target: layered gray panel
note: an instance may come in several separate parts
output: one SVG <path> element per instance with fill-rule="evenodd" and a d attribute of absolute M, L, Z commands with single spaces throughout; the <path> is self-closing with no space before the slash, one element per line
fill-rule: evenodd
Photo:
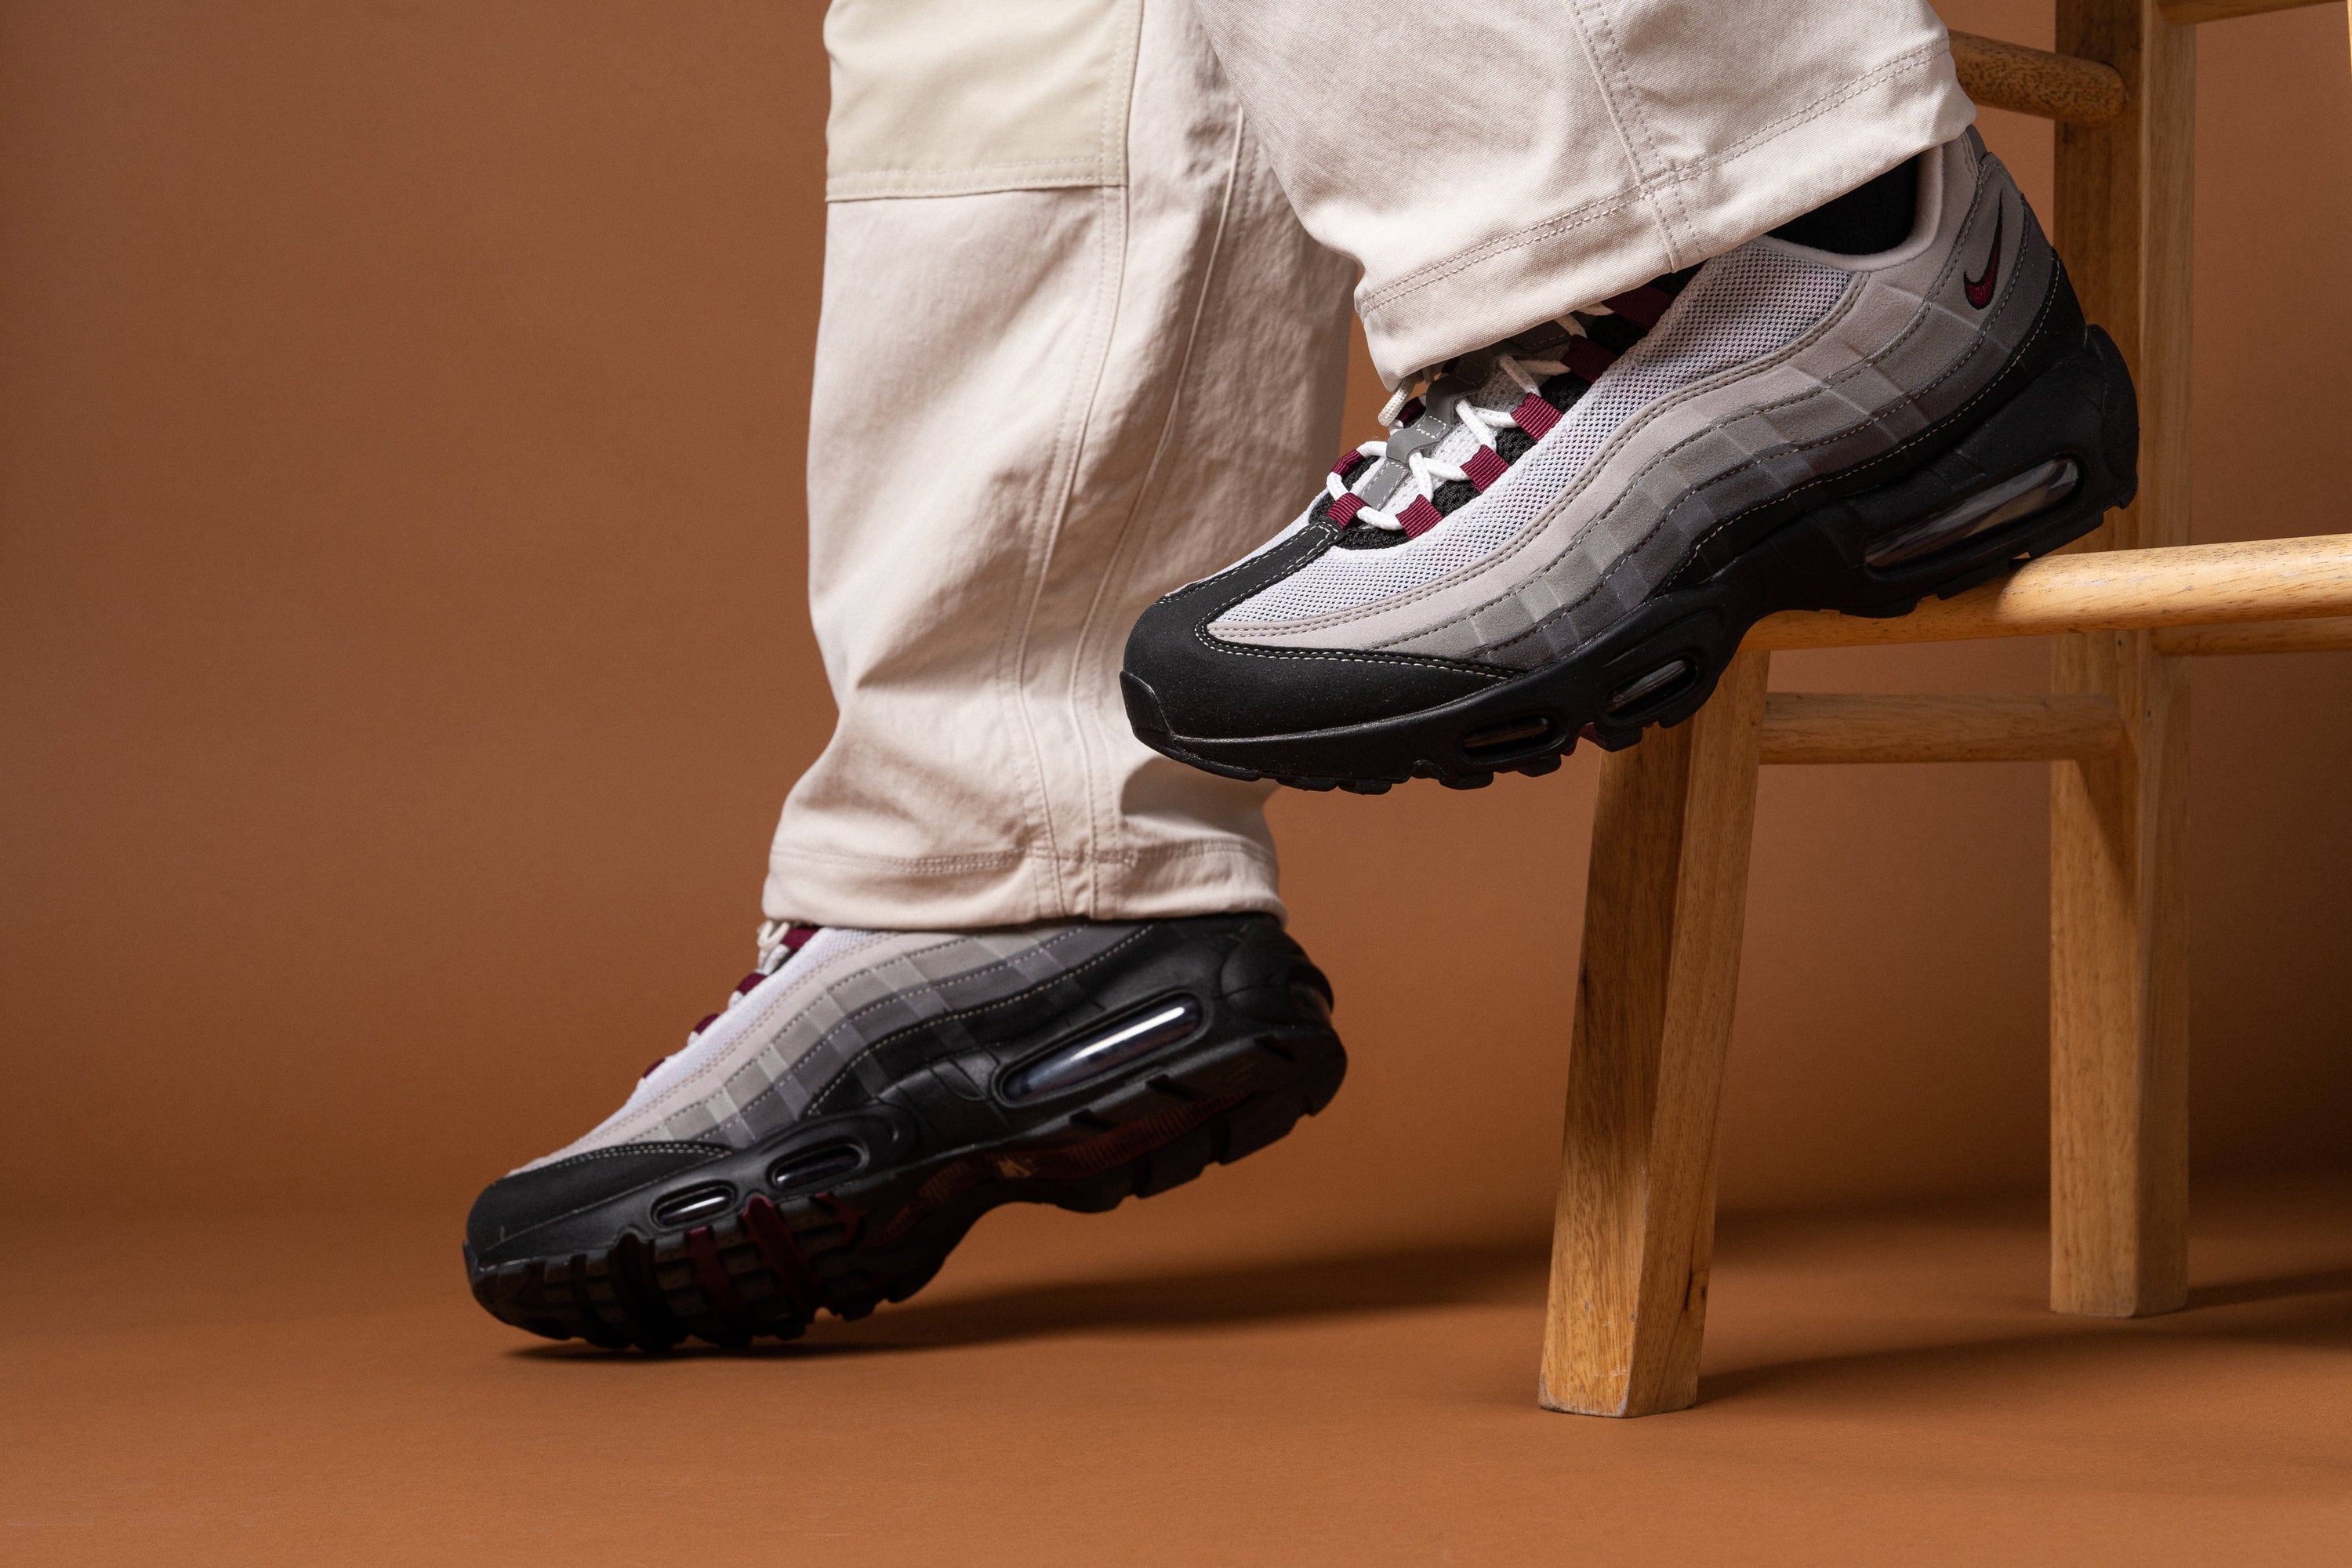
<path fill-rule="evenodd" d="M 1546 437 L 1486 493 L 1421 541 L 1382 551 L 1331 551 L 1220 616 L 1212 632 L 1301 620 L 1371 605 L 1428 585 L 1491 555 L 1549 514 L 1643 410 L 1723 376 L 1779 362 L 1823 323 L 1854 283 L 1846 271 L 1773 251 L 1748 248 L 1717 258 L 1698 274 L 1658 328 L 1628 351 Z"/>
<path fill-rule="evenodd" d="M 1957 413 L 1989 386 L 2042 320 L 2057 260 L 2029 209 L 2001 177 L 1975 209 L 1914 317 L 1885 348 L 1791 398 L 1742 411 L 1697 431 L 1650 462 L 1601 513 L 1582 526 L 1560 555 L 1496 598 L 1438 626 L 1381 645 L 1389 648 L 1531 668 L 1566 655 L 1619 621 L 1666 581 L 1709 534 L 1746 510 L 1893 450 L 1921 430 Z M 1982 258 L 1977 240 L 2005 207 L 2019 234 L 2015 257 L 2000 298 L 1983 313 L 1967 305 L 1962 292 L 1963 258 Z"/>
<path fill-rule="evenodd" d="M 1143 929 L 1139 924 L 1087 923 L 1053 928 L 960 934 L 909 951 L 895 951 L 834 981 L 809 997 L 758 1054 L 737 1069 L 720 1089 L 639 1135 L 636 1141 L 703 1140 L 746 1148 L 794 1121 L 839 1074 L 856 1066 L 873 1044 L 908 1028 L 999 1002 L 1061 976 L 1114 949 Z"/>

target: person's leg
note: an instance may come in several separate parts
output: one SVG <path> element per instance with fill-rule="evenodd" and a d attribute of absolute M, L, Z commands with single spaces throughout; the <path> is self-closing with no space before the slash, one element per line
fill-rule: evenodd
<path fill-rule="evenodd" d="M 1726 251 L 1960 133 L 1974 115 L 1953 74 L 1945 28 L 1924 0 L 1489 0 L 1472 5 L 1433 6 L 1410 0 L 1193 0 L 1303 224 L 1362 268 L 1357 297 L 1375 363 L 1388 383 Z"/>
<path fill-rule="evenodd" d="M 1366 267 L 1360 300 L 1383 373 L 1400 384 L 1390 436 L 1335 469 L 1320 497 L 1268 496 L 1266 525 L 1295 520 L 1273 545 L 1153 605 L 1132 632 L 1121 679 L 1137 733 L 1165 754 L 1224 776 L 1376 792 L 1419 776 L 1475 788 L 1501 772 L 1549 773 L 1581 735 L 1615 749 L 1696 711 L 1754 620 L 1790 608 L 1900 616 L 1926 594 L 1950 595 L 2085 533 L 2136 490 L 2137 410 L 2122 358 L 2082 310 L 2033 213 L 1971 130 L 1938 23 L 1914 0 L 1518 0 L 1435 9 L 1307 0 L 1198 0 L 1305 223 Z"/>
<path fill-rule="evenodd" d="M 587 1136 L 491 1184 L 467 1219 L 467 1271 L 480 1303 L 518 1328 L 614 1346 L 798 1334 L 822 1310 L 853 1317 L 918 1289 L 985 1208 L 1018 1199 L 1092 1211 L 1160 1191 L 1269 1143 L 1330 1100 L 1344 1069 L 1326 982 L 1282 931 L 1260 787 L 1186 769 L 1139 746 L 1119 711 L 1116 665 L 1128 626 L 1154 595 L 1256 542 L 1261 492 L 1310 480 L 1334 440 L 1345 359 L 1348 268 L 1300 229 L 1182 0 L 836 0 L 826 26 L 835 66 L 828 245 L 809 453 L 814 613 L 841 719 L 828 751 L 793 791 L 774 844 L 761 964 Z"/>
<path fill-rule="evenodd" d="M 1263 537 L 1262 493 L 1307 482 L 1328 462 L 1344 379 L 1349 271 L 1294 218 L 1185 3 L 1044 0 L 1001 5 L 839 0 L 826 24 L 835 72 L 824 294 L 812 400 L 809 480 L 813 616 L 841 716 L 830 747 L 791 792 L 773 846 L 765 910 L 774 921 L 908 930 L 1004 925 L 1034 921 L 1280 910 L 1260 785 L 1220 780 L 1161 759 L 1136 742 L 1118 706 L 1117 665 L 1128 626 L 1159 593 L 1220 565 Z"/>

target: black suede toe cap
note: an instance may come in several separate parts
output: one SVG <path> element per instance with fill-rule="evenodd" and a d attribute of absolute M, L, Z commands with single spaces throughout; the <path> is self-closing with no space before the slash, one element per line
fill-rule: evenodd
<path fill-rule="evenodd" d="M 532 1229 L 731 1152 L 720 1144 L 676 1142 L 625 1144 L 590 1151 L 557 1163 L 512 1173 L 491 1184 L 476 1200 L 467 1222 L 467 1244 L 478 1256 L 486 1256 L 512 1238 Z"/>
<path fill-rule="evenodd" d="M 1127 644 L 1123 675 L 1130 721 L 1148 743 L 1168 740 L 1231 740 L 1299 733 L 1366 723 L 1409 714 L 1484 690 L 1518 672 L 1463 661 L 1343 647 L 1245 647 L 1214 637 L 1208 627 L 1231 607 L 1304 567 L 1330 547 L 1338 531 L 1319 523 L 1307 528 L 1276 549 L 1156 602 L 1139 619 Z"/>

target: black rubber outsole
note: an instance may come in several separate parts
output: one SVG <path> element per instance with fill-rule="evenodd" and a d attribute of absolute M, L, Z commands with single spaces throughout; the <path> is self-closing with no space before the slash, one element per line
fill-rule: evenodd
<path fill-rule="evenodd" d="M 1328 1030 L 1276 1029 L 1246 1038 L 1203 1044 L 1176 1059 L 1115 1080 L 1045 1130 L 875 1171 L 822 1194 L 753 1192 L 724 1215 L 686 1228 L 622 1231 L 609 1245 L 481 1267 L 468 1247 L 467 1270 L 476 1300 L 500 1321 L 551 1340 L 581 1339 L 602 1348 L 665 1351 L 691 1337 L 730 1349 L 803 1334 L 821 1310 L 852 1321 L 919 1291 L 982 1215 L 1002 1204 L 1031 1201 L 1093 1214 L 1183 1184 L 1213 1163 L 1231 1163 L 1275 1142 L 1328 1104 L 1345 1075 L 1345 1049 Z"/>
<path fill-rule="evenodd" d="M 1702 707 L 1752 624 L 1779 610 L 1825 609 L 1879 619 L 1906 616 L 1926 597 L 1951 598 L 2082 537 L 2136 495 L 2137 430 L 2128 374 L 2108 335 L 2093 326 L 2074 350 L 1955 442 L 1945 458 L 1885 488 L 1831 500 L 1788 521 L 1702 579 L 1670 585 L 1573 655 L 1431 710 L 1326 731 L 1240 738 L 1194 738 L 1137 724 L 1138 737 L 1164 755 L 1224 777 L 1375 795 L 1415 778 L 1462 790 L 1486 787 L 1500 773 L 1549 774 L 1585 739 L 1613 752 L 1635 744 L 1648 727 L 1678 725 Z M 1865 564 L 1871 544 L 1966 496 L 1955 475 L 1981 488 L 2061 457 L 2079 465 L 2080 486 L 2059 505 L 1887 573 Z M 1636 701 L 1615 700 L 1632 684 L 1680 664 L 1683 674 Z M 1159 712 L 1159 698 L 1129 672 L 1130 714 Z"/>

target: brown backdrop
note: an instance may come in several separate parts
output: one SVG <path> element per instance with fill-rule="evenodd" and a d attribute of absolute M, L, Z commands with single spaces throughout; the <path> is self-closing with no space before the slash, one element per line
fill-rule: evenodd
<path fill-rule="evenodd" d="M 0 6 L 0 665 L 5 709 L 5 1203 L 43 1215 L 125 1206 L 431 1205 L 456 1223 L 478 1184 L 597 1120 L 742 970 L 776 805 L 826 735 L 831 709 L 803 613 L 802 402 L 815 321 L 824 82 L 816 5 L 776 0 L 438 0 L 398 5 L 26 0 Z M 1765 780 L 1722 1192 L 1735 1207 L 1884 1200 L 2035 1184 L 2044 1161 L 2045 814 L 2042 770 L 2018 766 L 1778 770 Z M 1589 754 L 1558 775 L 1467 796 L 1284 797 L 1276 809 L 1299 933 L 1334 973 L 1356 1069 L 1335 1110 L 1282 1149 L 1190 1189 L 1200 1215 L 1262 1244 L 1528 1233 L 1548 1211 L 1593 776 Z M 2352 658 L 2214 661 L 2197 671 L 2194 784 L 2196 1154 L 2201 1171 L 2345 1159 L 2351 866 Z M 2209 28 L 2200 104 L 2198 538 L 2213 540 L 2341 530 L 2352 106 L 2340 6 Z M 2045 652 L 2026 645 L 1783 657 L 1782 686 L 2032 690 Z M 1952 0 L 1955 26 L 2047 44 L 2047 5 Z M 1987 135 L 2046 203 L 2048 128 L 1989 114 Z"/>

